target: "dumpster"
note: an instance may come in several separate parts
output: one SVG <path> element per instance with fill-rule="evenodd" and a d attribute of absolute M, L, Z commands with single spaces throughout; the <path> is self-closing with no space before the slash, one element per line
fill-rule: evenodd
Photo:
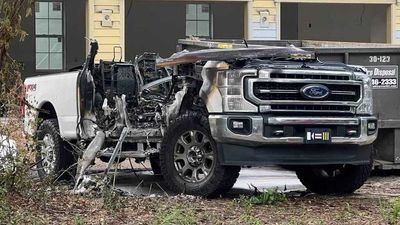
<path fill-rule="evenodd" d="M 388 170 L 393 169 L 400 169 L 400 94 L 399 83 L 400 45 L 379 44 L 371 43 L 330 42 L 322 41 L 290 40 L 265 41 L 255 40 L 202 40 L 182 39 L 178 41 L 177 51 L 185 49 L 189 51 L 212 48 L 255 48 L 265 46 L 285 46 L 292 45 L 307 50 L 314 51 L 320 60 L 326 62 L 342 62 L 346 64 L 359 65 L 365 66 L 372 79 L 375 113 L 378 118 L 379 134 L 374 146 L 375 152 L 375 161 L 374 165 L 376 169 Z"/>

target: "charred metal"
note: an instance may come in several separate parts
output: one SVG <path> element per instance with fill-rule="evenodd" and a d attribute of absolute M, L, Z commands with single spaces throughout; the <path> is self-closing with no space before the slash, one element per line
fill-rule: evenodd
<path fill-rule="evenodd" d="M 145 53 L 135 58 L 134 62 L 95 61 L 98 46 L 97 42 L 92 42 L 90 54 L 78 76 L 78 123 L 77 132 L 81 141 L 87 146 L 81 157 L 77 185 L 84 180 L 85 171 L 97 156 L 108 163 L 106 175 L 114 162 L 133 157 L 138 163 L 150 159 L 154 173 L 161 171 L 172 190 L 207 196 L 224 192 L 232 186 L 239 174 L 240 166 L 275 164 L 287 165 L 332 164 L 370 164 L 370 145 L 376 138 L 377 133 L 366 128 L 377 121 L 372 112 L 370 79 L 362 68 L 343 64 L 320 62 L 313 52 L 305 51 L 293 46 L 237 49 L 214 49 L 191 52 L 181 51 L 164 60 L 154 53 Z M 304 135 L 309 127 L 321 127 L 314 132 L 324 132 L 310 135 L 325 137 L 309 146 Z M 315 148 L 315 143 L 328 145 L 329 149 L 316 155 L 307 149 Z M 343 157 L 335 145 L 350 148 L 352 157 Z M 304 154 L 300 158 L 291 146 L 298 146 L 296 150 Z M 312 93 L 305 93 L 305 87 L 314 89 Z M 309 94 L 311 98 L 304 98 L 303 94 Z M 352 131 L 345 134 L 346 129 Z M 216 177 L 220 174 L 225 177 Z"/>
<path fill-rule="evenodd" d="M 124 127 L 128 128 L 125 141 L 144 146 L 145 154 L 149 149 L 153 153 L 161 141 L 165 130 L 169 123 L 184 111 L 193 110 L 199 110 L 205 113 L 209 110 L 216 111 L 215 107 L 221 107 L 220 101 L 218 106 L 213 105 L 216 101 L 210 101 L 216 88 L 211 85 L 216 78 L 215 72 L 220 69 L 227 69 L 231 67 L 240 67 L 255 59 L 283 59 L 288 60 L 294 55 L 312 58 L 313 54 L 294 47 L 279 47 L 251 49 L 225 50 L 202 50 L 194 53 L 185 51 L 175 54 L 167 59 L 161 59 L 154 53 L 147 53 L 136 57 L 134 63 L 117 62 L 100 60 L 100 64 L 95 64 L 95 57 L 97 52 L 98 44 L 94 41 L 91 45 L 91 51 L 80 75 L 79 85 L 80 103 L 79 134 L 82 139 L 96 141 L 99 133 L 105 133 L 105 146 L 111 146 L 116 143 Z M 90 144 L 87 151 L 92 149 Z M 122 147 L 122 151 L 128 150 Z"/>

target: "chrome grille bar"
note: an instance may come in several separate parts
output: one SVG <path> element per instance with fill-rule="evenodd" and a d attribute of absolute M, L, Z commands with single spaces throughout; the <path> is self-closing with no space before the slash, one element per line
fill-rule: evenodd
<path fill-rule="evenodd" d="M 358 81 L 352 80 L 352 73 L 347 71 L 325 71 L 305 69 L 306 70 L 296 69 L 264 69 L 259 71 L 259 78 L 247 78 L 245 84 L 246 98 L 253 103 L 259 105 L 261 111 L 278 112 L 319 112 L 348 113 L 354 114 L 357 106 L 361 103 L 362 99 L 363 88 L 362 81 Z M 304 87 L 312 84 L 325 85 L 329 90 L 329 95 L 325 98 L 320 100 L 316 99 L 310 99 L 305 97 L 301 90 Z"/>

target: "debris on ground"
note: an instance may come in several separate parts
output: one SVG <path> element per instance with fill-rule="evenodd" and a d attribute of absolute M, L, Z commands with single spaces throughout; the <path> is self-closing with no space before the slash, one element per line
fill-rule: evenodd
<path fill-rule="evenodd" d="M 23 212 L 26 217 L 22 224 L 30 224 L 34 222 L 38 224 L 133 224 L 138 225 L 169 224 L 165 222 L 181 219 L 182 223 L 173 224 L 253 224 L 290 225 L 295 224 L 358 225 L 363 224 L 368 225 L 387 224 L 400 225 L 400 219 L 397 213 L 397 205 L 400 201 L 400 193 L 399 176 L 386 176 L 384 177 L 372 177 L 357 193 L 346 196 L 321 196 L 305 192 L 285 193 L 287 200 L 279 201 L 275 204 L 252 204 L 248 206 L 243 206 L 237 197 L 227 197 L 208 199 L 185 195 L 169 196 L 163 196 L 152 194 L 145 196 L 124 195 L 118 192 L 111 195 L 94 195 L 88 194 L 76 195 L 61 191 L 50 192 L 45 200 L 39 201 L 28 199 L 20 195 L 12 195 L 7 197 L 7 202 L 16 213 Z M 93 178 L 84 175 L 84 183 L 91 183 Z M 275 193 L 269 193 L 268 198 L 275 197 Z M 384 185 L 389 185 L 389 189 L 385 189 Z"/>

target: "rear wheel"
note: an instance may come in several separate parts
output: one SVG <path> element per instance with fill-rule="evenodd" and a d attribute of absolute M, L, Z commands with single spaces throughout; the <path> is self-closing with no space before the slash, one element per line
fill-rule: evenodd
<path fill-rule="evenodd" d="M 316 166 L 307 166 L 301 167 L 296 170 L 297 175 L 302 184 L 306 187 L 311 191 L 318 194 L 348 194 L 352 193 L 361 187 L 369 177 L 372 167 L 371 163 L 364 165 L 338 165 Z"/>
<path fill-rule="evenodd" d="M 39 127 L 37 134 L 37 140 L 38 142 L 36 147 L 37 151 L 36 156 L 37 163 L 38 161 L 37 168 L 38 174 L 41 179 L 45 179 L 50 177 L 55 178 L 64 179 L 62 180 L 74 178 L 75 170 L 75 159 L 73 153 L 67 149 L 62 139 L 59 134 L 58 124 L 56 119 L 49 119 L 44 121 Z"/>
<path fill-rule="evenodd" d="M 180 116 L 170 125 L 166 134 L 164 137 L 160 154 L 160 158 L 161 172 L 171 190 L 178 193 L 183 193 L 192 195 L 209 196 L 216 196 L 224 193 L 230 190 L 236 181 L 239 175 L 240 167 L 232 166 L 224 166 L 220 165 L 216 143 L 212 138 L 209 130 L 208 119 L 204 116 L 198 113 L 193 112 L 189 112 Z"/>

